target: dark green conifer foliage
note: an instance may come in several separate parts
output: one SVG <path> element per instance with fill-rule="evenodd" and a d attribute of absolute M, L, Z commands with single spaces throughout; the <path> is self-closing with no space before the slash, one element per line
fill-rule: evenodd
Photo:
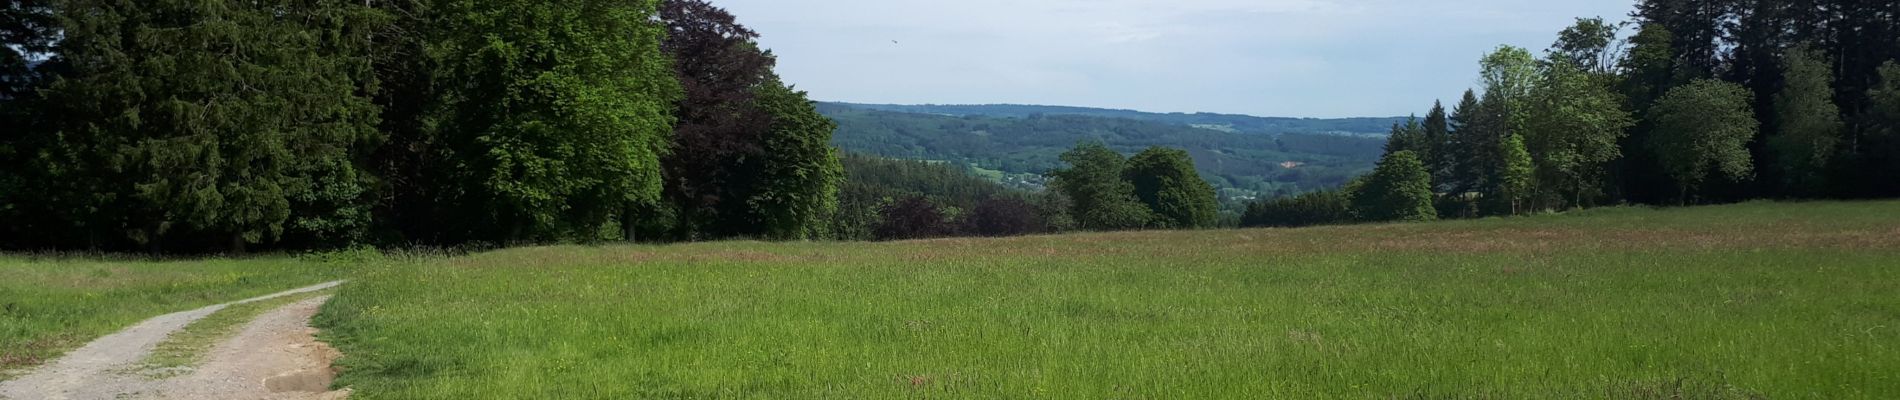
<path fill-rule="evenodd" d="M 78 0 L 61 3 L 62 38 L 56 53 L 64 70 L 48 91 L 49 106 L 57 110 L 59 142 L 40 152 L 38 163 L 62 163 L 48 172 L 50 201 L 61 201 L 85 231 L 125 231 L 134 241 L 155 247 L 168 241 L 191 244 L 225 243 L 240 251 L 244 245 L 277 241 L 289 231 L 317 240 L 353 240 L 370 222 L 359 206 L 368 186 L 352 159 L 377 140 L 377 111 L 364 95 L 371 89 L 364 39 L 375 15 L 359 3 L 344 1 L 288 2 L 284 1 L 132 4 L 113 1 Z"/>
<path fill-rule="evenodd" d="M 1872 109 L 1867 118 L 1868 131 L 1861 151 L 1864 169 L 1859 172 L 1862 179 L 1857 179 L 1871 196 L 1900 196 L 1900 62 L 1889 61 L 1881 67 L 1879 73 L 1882 81 L 1867 93 Z"/>

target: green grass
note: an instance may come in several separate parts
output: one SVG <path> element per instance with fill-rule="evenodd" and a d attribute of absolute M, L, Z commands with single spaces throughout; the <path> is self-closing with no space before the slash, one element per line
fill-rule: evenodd
<path fill-rule="evenodd" d="M 237 333 L 248 323 L 265 313 L 295 303 L 328 294 L 333 290 L 325 290 L 285 296 L 259 301 L 228 306 L 201 319 L 172 334 L 154 348 L 143 362 L 143 368 L 151 373 L 150 377 L 163 377 L 185 372 L 186 368 L 199 365 L 217 344 Z"/>
<path fill-rule="evenodd" d="M 248 298 L 336 279 L 347 273 L 347 264 L 317 262 L 286 257 L 231 260 L 137 261 L 76 257 L 44 257 L 0 255 L 0 379 L 44 362 L 93 339 L 158 315 Z"/>
<path fill-rule="evenodd" d="M 1756 204 L 1673 210 L 1619 209 L 1514 219 L 1304 229 L 1129 233 L 867 244 L 716 243 L 657 247 L 549 247 L 518 249 L 364 271 L 317 316 L 324 336 L 345 353 L 339 384 L 352 387 L 356 399 L 661 398 L 1770 398 L 1882 399 L 1900 397 L 1900 202 Z"/>

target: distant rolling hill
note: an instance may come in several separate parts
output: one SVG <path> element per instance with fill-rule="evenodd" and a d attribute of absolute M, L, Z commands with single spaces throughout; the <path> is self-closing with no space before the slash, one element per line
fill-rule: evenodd
<path fill-rule="evenodd" d="M 1060 106 L 994 104 L 990 105 L 910 105 L 830 103 L 834 105 L 871 110 L 956 116 L 981 116 L 1015 118 L 1023 118 L 1033 115 L 1065 115 L 1118 118 L 1252 134 L 1333 134 L 1379 136 L 1387 134 L 1393 125 L 1404 123 L 1408 117 L 1377 117 L 1328 119 L 1308 118 L 1261 117 L 1244 115 L 1205 113 L 1156 113 L 1126 110 Z"/>
<path fill-rule="evenodd" d="M 1098 141 L 1128 155 L 1154 145 L 1189 150 L 1202 174 L 1229 199 L 1283 195 L 1339 186 L 1354 176 L 1368 172 L 1381 154 L 1385 138 L 1342 131 L 1314 132 L 1315 126 L 1280 132 L 1207 129 L 1156 120 L 1168 114 L 1151 114 L 1149 119 L 1111 117 L 1113 110 L 1102 110 L 1101 115 L 1054 112 L 1027 112 L 1031 110 L 1093 110 L 1076 108 L 1032 106 L 903 106 L 820 103 L 817 109 L 840 124 L 832 143 L 847 151 L 895 158 L 944 161 L 971 167 L 987 177 L 1022 186 L 1041 186 L 1040 175 L 1064 166 L 1058 155 L 1083 141 Z"/>

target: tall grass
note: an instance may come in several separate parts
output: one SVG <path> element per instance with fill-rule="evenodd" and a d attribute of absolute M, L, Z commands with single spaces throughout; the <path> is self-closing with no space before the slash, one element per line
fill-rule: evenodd
<path fill-rule="evenodd" d="M 1757 204 L 1674 210 L 1620 209 L 1514 219 L 1302 229 L 1129 233 L 867 244 L 712 243 L 676 246 L 549 247 L 508 250 L 421 262 L 420 267 L 367 269 L 327 305 L 318 322 L 345 355 L 341 380 L 361 399 L 682 398 L 1895 398 L 1900 391 L 1900 202 Z"/>

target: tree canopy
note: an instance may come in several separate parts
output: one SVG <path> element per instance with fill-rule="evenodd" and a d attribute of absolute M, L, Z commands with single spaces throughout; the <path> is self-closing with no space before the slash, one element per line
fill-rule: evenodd
<path fill-rule="evenodd" d="M 1686 202 L 1690 193 L 1708 180 L 1711 170 L 1720 173 L 1720 177 L 1735 180 L 1750 179 L 1755 166 L 1746 145 L 1754 139 L 1759 128 L 1750 106 L 1751 96 L 1745 87 L 1731 83 L 1713 80 L 1698 80 L 1689 84 L 1670 90 L 1651 109 L 1656 131 L 1649 144 L 1668 176 L 1676 182 L 1681 193 L 1679 199 Z"/>

